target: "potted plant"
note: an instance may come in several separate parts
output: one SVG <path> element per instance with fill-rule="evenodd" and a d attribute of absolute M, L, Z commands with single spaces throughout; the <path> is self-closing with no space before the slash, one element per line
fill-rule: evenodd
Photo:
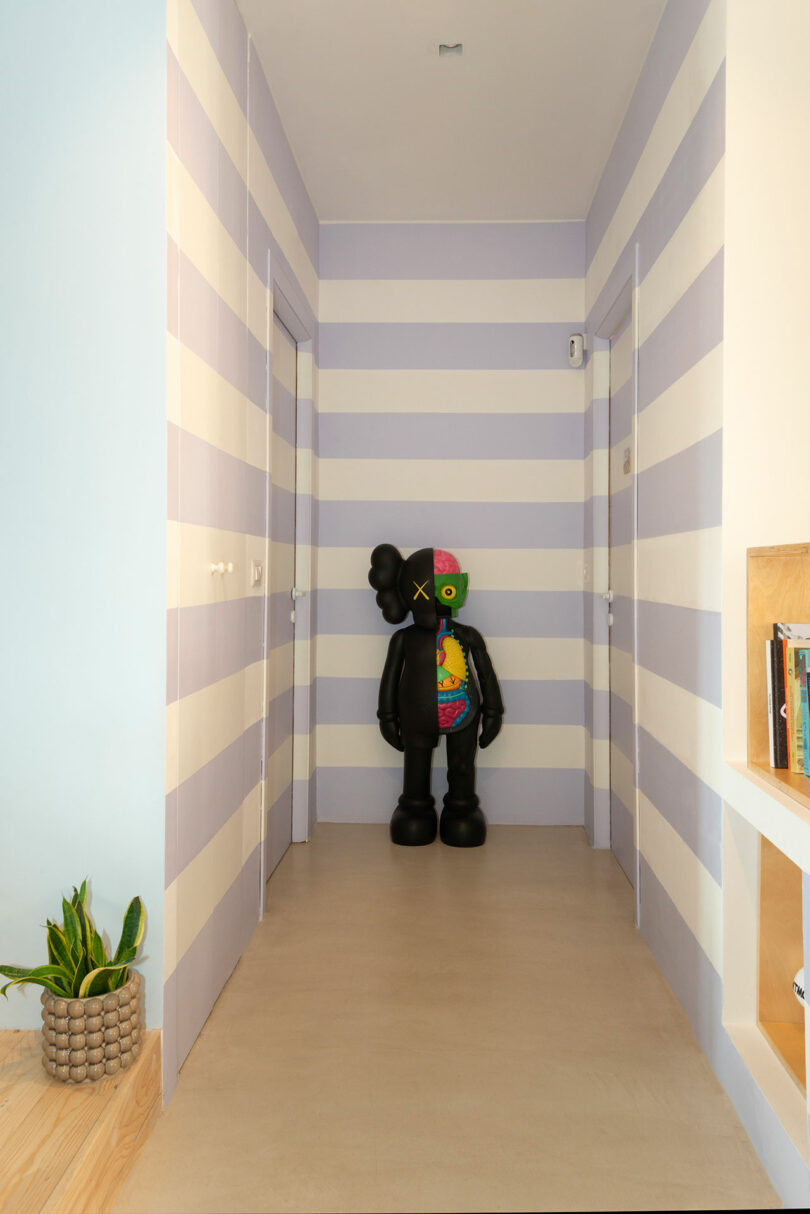
<path fill-rule="evenodd" d="M 68 900 L 62 898 L 63 924 L 47 921 L 48 964 L 30 969 L 0 965 L 0 974 L 12 980 L 0 989 L 5 997 L 10 987 L 31 983 L 45 988 L 41 997 L 43 1026 L 43 1064 L 47 1072 L 60 1081 L 77 1083 L 100 1080 L 130 1066 L 141 1050 L 141 977 L 129 968 L 143 937 L 145 918 L 140 897 L 133 898 L 126 910 L 119 944 L 112 959 L 108 958 L 102 938 L 96 930 L 86 908 L 87 880 Z"/>

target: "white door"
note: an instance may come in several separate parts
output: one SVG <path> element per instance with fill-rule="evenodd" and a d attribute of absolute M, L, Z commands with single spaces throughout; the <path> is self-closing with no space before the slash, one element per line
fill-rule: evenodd
<path fill-rule="evenodd" d="M 610 337 L 609 461 L 609 584 L 612 597 L 609 607 L 612 623 L 609 631 L 610 683 L 610 823 L 611 849 L 634 887 L 637 869 L 635 807 L 635 614 L 634 589 L 635 505 L 634 432 L 635 394 L 632 314 L 629 310 Z"/>
<path fill-rule="evenodd" d="M 266 720 L 265 760 L 266 764 L 265 801 L 267 808 L 265 859 L 265 878 L 270 876 L 290 844 L 292 835 L 293 771 L 294 616 L 295 602 L 291 595 L 295 580 L 297 393 L 297 349 L 295 341 L 278 316 L 274 314 L 272 336 L 270 476 L 268 619 L 267 658 L 268 706 Z"/>

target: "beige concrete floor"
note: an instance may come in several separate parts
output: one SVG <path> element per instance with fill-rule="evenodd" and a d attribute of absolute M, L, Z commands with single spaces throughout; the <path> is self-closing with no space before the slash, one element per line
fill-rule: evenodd
<path fill-rule="evenodd" d="M 697 1044 L 682 1011 L 634 927 L 632 890 L 610 853 L 591 851 L 581 828 L 494 827 L 482 849 L 394 848 L 383 826 L 320 825 L 312 843 L 292 847 L 268 885 L 268 911 L 183 1069 L 180 1082 L 115 1205 L 118 1214 L 179 1211 L 321 1212 L 614 1210 L 776 1207 L 779 1203 L 735 1114 Z"/>

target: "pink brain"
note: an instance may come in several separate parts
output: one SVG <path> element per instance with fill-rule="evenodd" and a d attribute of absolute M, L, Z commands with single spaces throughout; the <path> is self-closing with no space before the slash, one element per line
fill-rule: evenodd
<path fill-rule="evenodd" d="M 443 550 L 434 549 L 434 575 L 449 574 L 461 573 L 461 569 L 458 561 L 453 555 Z"/>

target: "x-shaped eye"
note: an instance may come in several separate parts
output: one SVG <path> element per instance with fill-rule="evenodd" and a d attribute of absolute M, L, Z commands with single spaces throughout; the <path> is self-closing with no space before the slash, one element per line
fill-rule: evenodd
<path fill-rule="evenodd" d="M 416 601 L 420 594 L 428 601 L 430 601 L 429 597 L 424 588 L 428 585 L 428 581 L 426 581 L 420 586 L 414 580 L 413 584 L 416 590 L 416 592 L 413 597 Z"/>

